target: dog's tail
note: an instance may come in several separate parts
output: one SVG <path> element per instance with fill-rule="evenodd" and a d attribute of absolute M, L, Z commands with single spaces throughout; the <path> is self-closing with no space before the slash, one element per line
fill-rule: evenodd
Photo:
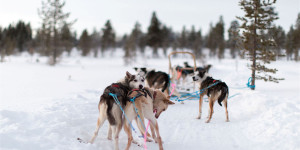
<path fill-rule="evenodd" d="M 224 83 L 220 83 L 224 85 L 222 86 L 221 90 L 221 94 L 218 99 L 218 102 L 220 106 L 222 106 L 221 102 L 227 98 L 229 94 L 228 86 Z"/>
<path fill-rule="evenodd" d="M 164 74 L 164 77 L 165 83 L 162 89 L 162 93 L 163 92 L 170 86 L 170 78 L 168 74 Z"/>

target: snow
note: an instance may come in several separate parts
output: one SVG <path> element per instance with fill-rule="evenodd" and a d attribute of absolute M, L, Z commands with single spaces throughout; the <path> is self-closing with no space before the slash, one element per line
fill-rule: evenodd
<path fill-rule="evenodd" d="M 98 114 L 97 105 L 101 94 L 106 86 L 125 76 L 126 71 L 134 72 L 133 66 L 144 66 L 168 72 L 168 59 L 162 56 L 156 59 L 149 57 L 150 52 L 144 57 L 138 58 L 136 63 L 125 66 L 122 56 L 122 52 L 119 48 L 114 55 L 107 53 L 105 58 L 80 57 L 78 53 L 74 50 L 71 57 L 63 56 L 59 64 L 54 67 L 47 65 L 47 58 L 36 55 L 32 56 L 25 53 L 18 56 L 11 56 L 6 58 L 6 62 L 0 64 L 0 150 L 7 150 L 38 150 L 43 149 L 64 150 L 113 150 L 113 143 L 107 139 L 108 121 L 102 127 L 94 144 L 84 144 L 77 141 L 78 137 L 86 141 L 92 137 L 95 128 Z M 244 88 L 250 75 L 250 70 L 246 67 L 247 61 L 227 58 L 223 60 L 211 59 L 206 59 L 208 63 L 213 65 L 211 72 L 214 78 L 220 79 L 228 84 L 230 88 L 230 95 L 239 93 L 240 95 L 231 98 L 228 105 L 230 122 L 225 122 L 225 110 L 216 103 L 213 116 L 210 124 L 204 123 L 207 112 L 208 104 L 204 102 L 202 120 L 197 120 L 198 101 L 187 101 L 183 104 L 177 103 L 169 107 L 167 111 L 162 114 L 158 120 L 164 148 L 168 150 L 178 150 L 187 149 L 191 150 L 206 149 L 222 150 L 227 149 L 259 150 L 282 149 L 296 150 L 300 148 L 300 70 L 299 63 L 282 60 L 278 61 L 271 65 L 279 70 L 276 76 L 286 78 L 278 84 L 257 81 L 255 91 Z M 119 144 L 121 149 L 125 149 L 127 142 L 127 137 L 123 129 L 120 134 Z M 186 60 L 191 60 L 187 57 L 181 57 L 172 59 L 173 64 L 179 64 Z M 148 149 L 158 149 L 158 145 L 154 143 L 147 143 Z M 144 149 L 133 144 L 130 149 L 135 150 Z M 40 59 L 38 64 L 35 60 Z"/>

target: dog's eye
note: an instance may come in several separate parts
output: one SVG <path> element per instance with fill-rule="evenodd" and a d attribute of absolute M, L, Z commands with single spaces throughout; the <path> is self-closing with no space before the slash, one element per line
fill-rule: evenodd
<path fill-rule="evenodd" d="M 136 78 L 134 81 L 137 82 Z"/>
<path fill-rule="evenodd" d="M 141 81 L 144 82 L 143 78 Z"/>
<path fill-rule="evenodd" d="M 162 110 L 165 111 L 165 109 Z"/>

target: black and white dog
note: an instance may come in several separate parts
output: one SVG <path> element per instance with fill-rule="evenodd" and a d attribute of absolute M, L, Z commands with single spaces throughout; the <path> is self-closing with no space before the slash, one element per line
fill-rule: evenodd
<path fill-rule="evenodd" d="M 186 83 L 186 80 L 188 76 L 193 76 L 194 74 L 194 67 L 191 66 L 187 63 L 189 62 L 184 62 L 184 66 L 183 67 L 178 65 L 174 67 L 176 71 L 172 71 L 175 73 L 173 73 L 176 78 L 177 76 L 177 80 L 179 84 L 180 82 L 180 77 L 183 81 L 183 87 Z M 196 71 L 205 71 L 209 72 L 209 71 L 212 66 L 213 65 L 206 65 L 202 67 L 198 67 L 197 66 Z"/>
<path fill-rule="evenodd" d="M 201 72 L 197 72 L 195 76 L 193 76 L 193 81 L 198 82 L 200 86 L 200 90 L 199 109 L 199 114 L 197 118 L 198 119 L 202 118 L 201 117 L 202 110 L 203 96 L 206 95 L 208 96 L 209 104 L 209 111 L 208 118 L 206 122 L 207 123 L 209 123 L 212 117 L 213 111 L 214 102 L 217 100 L 218 100 L 219 105 L 222 106 L 221 102 L 223 102 L 225 109 L 226 119 L 227 123 L 229 121 L 228 114 L 227 105 L 227 101 L 229 93 L 229 91 L 228 87 L 225 82 L 221 82 L 223 81 L 213 79 L 206 71 L 199 71 Z"/>
<path fill-rule="evenodd" d="M 145 76 L 146 79 L 145 83 L 147 88 L 148 87 L 156 89 L 159 89 L 164 93 L 167 95 L 169 95 L 169 91 L 168 90 L 170 85 L 170 81 L 169 76 L 167 73 L 159 71 L 155 71 L 154 69 L 141 68 L 137 68 L 135 67 L 134 69 L 137 73 L 138 74 L 142 76 Z"/>
<path fill-rule="evenodd" d="M 144 77 L 139 75 L 132 75 L 128 72 L 126 72 L 126 76 L 122 79 L 116 83 L 111 84 L 110 86 L 106 87 L 103 94 L 101 95 L 99 105 L 98 103 L 99 115 L 96 130 L 95 129 L 94 135 L 90 141 L 90 143 L 93 143 L 98 134 L 98 132 L 101 126 L 102 126 L 106 119 L 108 119 L 110 126 L 111 127 L 114 140 L 115 150 L 119 150 L 118 141 L 119 134 L 122 128 L 123 122 L 122 116 L 122 112 L 120 108 L 113 98 L 109 93 L 116 94 L 122 108 L 126 108 L 126 103 L 129 102 L 129 98 L 127 96 L 129 92 L 133 89 L 143 89 L 145 85 L 144 82 Z"/>

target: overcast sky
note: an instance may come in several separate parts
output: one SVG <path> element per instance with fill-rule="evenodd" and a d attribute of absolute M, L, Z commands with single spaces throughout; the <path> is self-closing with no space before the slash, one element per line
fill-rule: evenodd
<path fill-rule="evenodd" d="M 226 31 L 228 28 L 231 21 L 235 19 L 235 16 L 243 16 L 244 13 L 238 5 L 239 0 L 66 0 L 65 12 L 70 12 L 71 14 L 70 20 L 77 19 L 77 23 L 73 25 L 73 29 L 77 30 L 78 34 L 81 34 L 82 30 L 86 28 L 91 31 L 95 28 L 98 30 L 103 27 L 107 19 L 110 19 L 115 30 L 119 36 L 125 33 L 130 33 L 136 21 L 138 21 L 142 26 L 143 31 L 147 31 L 153 11 L 156 11 L 158 17 L 162 23 L 172 27 L 174 31 L 181 31 L 184 25 L 189 30 L 193 24 L 198 29 L 202 29 L 203 34 L 207 34 L 210 22 L 214 24 L 219 20 L 219 16 L 222 15 L 225 23 Z M 0 26 L 5 27 L 9 24 L 14 22 L 15 23 L 19 20 L 30 22 L 33 28 L 36 29 L 40 27 L 41 21 L 36 10 L 41 7 L 41 0 L 0 0 Z M 280 19 L 275 22 L 278 25 L 280 25 L 287 31 L 291 25 L 295 23 L 297 15 L 300 11 L 300 0 L 277 0 L 275 7 Z"/>

